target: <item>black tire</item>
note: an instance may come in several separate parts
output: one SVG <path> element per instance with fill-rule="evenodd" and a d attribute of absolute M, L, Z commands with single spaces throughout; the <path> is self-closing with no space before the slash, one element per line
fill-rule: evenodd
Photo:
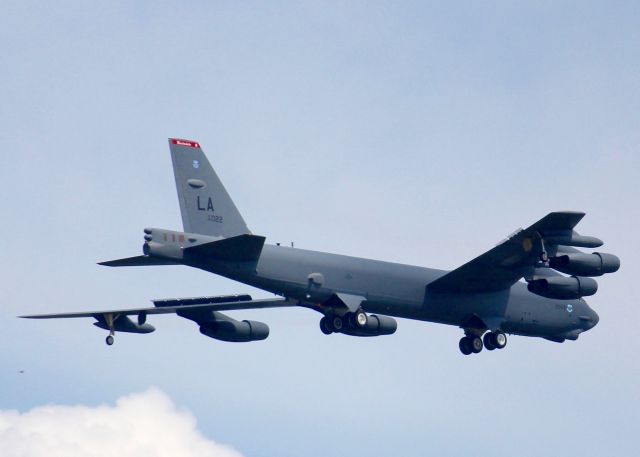
<path fill-rule="evenodd" d="M 333 331 L 337 332 L 341 332 L 344 326 L 344 322 L 340 316 L 334 316 L 332 320 L 332 323 Z"/>
<path fill-rule="evenodd" d="M 484 346 L 481 338 L 477 336 L 471 336 L 469 341 L 472 352 L 477 354 L 481 352 Z"/>
<path fill-rule="evenodd" d="M 330 324 L 330 320 L 326 318 L 328 317 L 322 317 L 320 321 L 320 328 L 323 334 L 328 335 L 329 335 L 334 332 L 333 331 L 329 326 Z"/>
<path fill-rule="evenodd" d="M 491 332 L 486 332 L 483 338 L 484 347 L 488 350 L 491 351 L 495 349 L 496 349 L 493 333 Z"/>
<path fill-rule="evenodd" d="M 108 346 L 110 346 L 114 344 L 114 337 L 112 335 L 108 335 L 105 341 Z"/>
<path fill-rule="evenodd" d="M 496 332 L 492 333 L 492 338 L 494 345 L 496 349 L 503 349 L 507 344 L 507 339 L 506 335 L 502 332 Z"/>
<path fill-rule="evenodd" d="M 472 351 L 469 339 L 466 337 L 462 337 L 459 342 L 459 348 L 463 355 L 469 355 L 473 352 Z"/>

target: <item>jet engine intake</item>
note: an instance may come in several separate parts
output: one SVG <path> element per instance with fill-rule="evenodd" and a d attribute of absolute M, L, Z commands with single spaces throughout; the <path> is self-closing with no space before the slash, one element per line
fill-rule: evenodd
<path fill-rule="evenodd" d="M 535 279 L 528 282 L 527 288 L 531 292 L 547 298 L 558 299 L 576 299 L 581 297 L 594 295 L 597 291 L 598 287 L 597 283 L 593 278 L 573 276 L 569 277 L 557 276 Z"/>
<path fill-rule="evenodd" d="M 617 271 L 620 266 L 620 261 L 618 257 L 611 254 L 595 252 L 591 254 L 581 253 L 570 253 L 551 258 L 549 261 L 549 266 L 554 269 L 563 273 L 576 276 L 600 276 L 606 273 L 611 273 Z"/>
<path fill-rule="evenodd" d="M 269 335 L 269 327 L 264 323 L 256 321 L 245 320 L 241 321 L 231 320 L 215 320 L 201 323 L 199 329 L 202 334 L 215 339 L 228 342 L 246 342 L 262 340 L 266 339 Z"/>

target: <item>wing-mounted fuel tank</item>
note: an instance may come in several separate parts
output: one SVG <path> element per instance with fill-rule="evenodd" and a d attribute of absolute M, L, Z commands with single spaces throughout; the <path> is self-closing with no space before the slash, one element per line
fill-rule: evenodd
<path fill-rule="evenodd" d="M 109 317 L 113 320 L 110 326 L 105 316 L 101 315 L 94 315 L 97 321 L 93 325 L 106 330 L 129 333 L 133 333 L 146 334 L 155 331 L 155 327 L 148 323 L 146 323 L 146 319 L 139 318 L 137 322 L 132 321 L 127 315 L 113 316 Z"/>
<path fill-rule="evenodd" d="M 597 283 L 594 279 L 586 277 L 579 277 L 575 276 L 567 277 L 559 275 L 533 279 L 528 282 L 527 288 L 531 292 L 544 297 L 555 299 L 576 299 L 581 297 L 594 295 L 597 291 L 598 287 Z"/>

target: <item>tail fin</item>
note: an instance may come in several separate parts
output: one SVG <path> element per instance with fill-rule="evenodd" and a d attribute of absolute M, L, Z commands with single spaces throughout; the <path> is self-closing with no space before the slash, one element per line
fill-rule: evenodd
<path fill-rule="evenodd" d="M 185 232 L 201 234 L 228 238 L 234 236 L 251 233 L 247 227 L 245 222 L 197 142 L 171 138 L 169 142 L 182 218 Z"/>

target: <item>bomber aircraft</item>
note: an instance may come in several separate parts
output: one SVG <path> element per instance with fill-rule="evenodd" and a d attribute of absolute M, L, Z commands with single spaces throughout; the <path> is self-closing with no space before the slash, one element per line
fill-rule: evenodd
<path fill-rule="evenodd" d="M 597 252 L 587 253 L 575 248 L 597 248 L 604 243 L 597 238 L 578 234 L 574 228 L 586 214 L 572 211 L 552 212 L 525 229 L 520 229 L 492 249 L 452 271 L 447 271 L 313 251 L 285 246 L 265 244 L 265 237 L 252 233 L 196 141 L 171 138 L 169 142 L 184 231 L 144 228 L 143 255 L 104 262 L 106 266 L 186 265 L 229 278 L 276 294 L 278 298 L 254 299 L 248 295 L 220 296 L 156 300 L 151 307 L 22 316 L 37 319 L 93 317 L 96 326 L 109 331 L 105 343 L 112 346 L 115 332 L 148 333 L 155 330 L 146 320 L 149 315 L 173 313 L 195 322 L 203 335 L 219 340 L 233 342 L 264 340 L 269 336 L 269 326 L 260 322 L 234 319 L 222 312 L 250 309 L 301 306 L 321 313 L 320 330 L 327 335 L 334 333 L 364 337 L 394 334 L 397 327 L 395 317 L 453 325 L 465 331 L 458 348 L 464 355 L 503 348 L 508 344 L 506 334 L 539 337 L 555 342 L 575 339 L 598 323 L 599 317 L 583 298 L 597 293 L 597 283 L 592 277 L 617 271 L 621 263 L 615 255 Z"/>

